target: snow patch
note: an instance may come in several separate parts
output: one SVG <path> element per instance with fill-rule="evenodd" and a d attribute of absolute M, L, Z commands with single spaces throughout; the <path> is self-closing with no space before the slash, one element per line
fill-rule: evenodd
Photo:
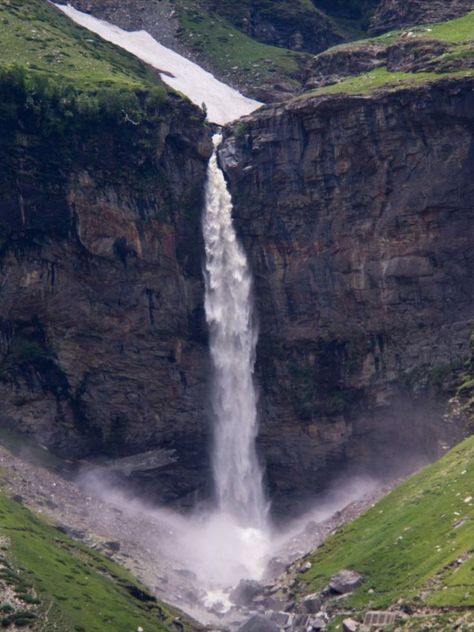
<path fill-rule="evenodd" d="M 209 121 L 220 125 L 224 125 L 245 115 L 249 114 L 263 104 L 244 96 L 236 90 L 216 79 L 213 75 L 194 63 L 157 42 L 150 34 L 145 31 L 129 32 L 109 23 L 77 10 L 69 5 L 60 5 L 54 5 L 76 23 L 95 33 L 104 39 L 126 50 L 160 71 L 161 78 L 166 84 L 185 95 L 194 103 L 200 107 L 205 104 Z"/>

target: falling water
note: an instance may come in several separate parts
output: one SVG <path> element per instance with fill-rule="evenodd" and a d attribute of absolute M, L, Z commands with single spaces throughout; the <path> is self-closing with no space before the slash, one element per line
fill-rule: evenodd
<path fill-rule="evenodd" d="M 219 512 L 233 516 L 242 527 L 264 528 L 266 521 L 267 507 L 262 485 L 262 472 L 258 462 L 255 447 L 257 432 L 256 394 L 253 379 L 257 330 L 253 314 L 252 295 L 252 281 L 245 253 L 238 241 L 232 222 L 232 202 L 223 174 L 218 165 L 216 152 L 221 139 L 221 135 L 214 135 L 214 152 L 209 162 L 206 189 L 206 201 L 203 225 L 206 257 L 205 270 L 205 310 L 210 332 L 210 349 L 214 372 L 213 377 L 212 402 L 215 419 L 213 455 L 213 469 Z"/>

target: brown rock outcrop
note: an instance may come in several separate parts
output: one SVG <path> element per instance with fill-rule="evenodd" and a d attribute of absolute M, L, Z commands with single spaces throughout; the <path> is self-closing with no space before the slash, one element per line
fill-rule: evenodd
<path fill-rule="evenodd" d="M 446 400 L 433 387 L 436 372 L 454 365 L 466 356 L 474 311 L 472 282 L 474 199 L 472 136 L 474 128 L 473 80 L 443 81 L 415 89 L 357 97 L 332 96 L 297 99 L 285 106 L 266 108 L 238 123 L 233 136 L 228 135 L 220 154 L 235 199 L 235 219 L 253 266 L 261 331 L 258 353 L 258 377 L 261 388 L 261 448 L 267 463 L 268 477 L 277 499 L 316 490 L 342 465 L 383 473 L 410 457 L 433 458 L 445 442 L 455 440 L 457 430 L 442 423 Z"/>

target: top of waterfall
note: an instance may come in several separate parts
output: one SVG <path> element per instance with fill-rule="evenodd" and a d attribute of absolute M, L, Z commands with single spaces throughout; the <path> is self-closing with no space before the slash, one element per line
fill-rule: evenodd
<path fill-rule="evenodd" d="M 128 51 L 160 71 L 162 80 L 174 89 L 184 94 L 194 103 L 200 107 L 205 104 L 209 121 L 220 125 L 224 125 L 230 122 L 250 113 L 262 105 L 261 103 L 246 97 L 226 84 L 216 79 L 213 75 L 194 63 L 160 44 L 149 34 L 145 31 L 128 32 L 114 25 L 77 10 L 69 5 L 54 5 L 75 22 L 100 36 L 104 39 Z"/>

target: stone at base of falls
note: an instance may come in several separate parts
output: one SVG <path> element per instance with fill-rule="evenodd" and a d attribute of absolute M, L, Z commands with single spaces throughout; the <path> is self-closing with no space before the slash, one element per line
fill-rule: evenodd
<path fill-rule="evenodd" d="M 331 591 L 341 594 L 345 594 L 353 591 L 361 585 L 363 578 L 359 573 L 351 570 L 342 570 L 331 578 L 329 585 Z"/>
<path fill-rule="evenodd" d="M 264 574 L 264 579 L 271 579 L 276 578 L 283 574 L 286 570 L 288 566 L 288 562 L 285 562 L 282 558 L 274 557 L 269 560 L 265 569 Z"/>
<path fill-rule="evenodd" d="M 242 579 L 236 587 L 230 594 L 230 600 L 237 606 L 247 606 L 259 595 L 263 592 L 263 588 L 260 583 L 254 580 Z"/>
<path fill-rule="evenodd" d="M 254 615 L 242 626 L 239 628 L 238 632 L 280 632 L 280 627 L 275 623 L 266 617 L 259 615 Z"/>
<path fill-rule="evenodd" d="M 304 612 L 306 612 L 310 614 L 314 614 L 319 612 L 321 608 L 322 602 L 322 597 L 320 593 L 314 593 L 309 595 L 304 598 L 301 605 Z"/>
<path fill-rule="evenodd" d="M 309 629 L 313 632 L 321 632 L 327 629 L 327 620 L 323 614 L 320 614 L 320 615 L 316 617 L 311 619 L 308 628 L 305 629 Z"/>
<path fill-rule="evenodd" d="M 127 477 L 139 472 L 145 472 L 150 471 L 171 465 L 177 461 L 175 450 L 155 449 L 126 457 L 115 459 L 104 465 L 114 472 L 120 473 Z"/>
<path fill-rule="evenodd" d="M 265 611 L 265 616 L 273 622 L 281 627 L 285 628 L 290 627 L 292 622 L 295 616 L 291 613 L 279 611 L 274 611 L 268 610 L 270 611 Z"/>
<path fill-rule="evenodd" d="M 343 632 L 357 632 L 359 628 L 359 623 L 352 619 L 345 619 L 343 622 Z"/>

